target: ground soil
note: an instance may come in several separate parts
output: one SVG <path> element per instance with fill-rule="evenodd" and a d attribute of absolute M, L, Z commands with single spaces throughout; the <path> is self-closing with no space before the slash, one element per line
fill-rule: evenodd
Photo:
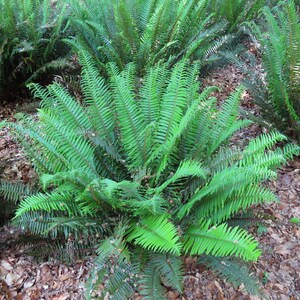
<path fill-rule="evenodd" d="M 260 280 L 266 299 L 283 300 L 293 300 L 300 299 L 300 278 L 299 274 L 300 266 L 300 224 L 290 222 L 295 218 L 300 219 L 300 158 L 296 159 L 278 170 L 278 179 L 265 183 L 275 191 L 280 201 L 276 203 L 268 203 L 254 208 L 255 211 L 268 216 L 261 227 L 253 227 L 252 231 L 261 244 L 263 253 L 258 262 L 250 265 L 250 269 Z M 92 258 L 77 261 L 69 265 L 60 262 L 54 258 L 40 263 L 26 253 L 26 246 L 16 243 L 22 232 L 18 229 L 8 226 L 0 227 L 0 300 L 9 299 L 41 299 L 64 300 L 83 299 L 84 286 L 89 270 L 92 266 Z M 184 300 L 203 299 L 229 300 L 234 299 L 261 299 L 258 297 L 250 296 L 245 293 L 242 286 L 236 287 L 215 275 L 212 271 L 208 270 L 197 264 L 194 258 L 188 257 L 185 264 L 185 290 L 182 296 L 173 291 L 168 292 L 169 299 L 180 299 Z M 35 174 L 20 148 L 8 135 L 8 128 L 0 130 L 0 178 L 12 181 L 20 181 L 27 183 L 35 180 Z M 234 66 L 230 65 L 220 69 L 216 70 L 202 81 L 204 86 L 209 85 L 217 85 L 222 89 L 216 95 L 221 102 L 224 98 L 238 86 L 244 78 L 242 73 Z M 258 125 L 251 125 L 234 136 L 232 144 L 244 142 L 267 130 Z M 0 121 L 6 118 L 12 120 L 17 107 L 12 103 L 8 103 L 0 108 Z M 242 104 L 244 108 L 257 114 L 257 109 L 250 96 L 246 91 L 243 96 Z"/>

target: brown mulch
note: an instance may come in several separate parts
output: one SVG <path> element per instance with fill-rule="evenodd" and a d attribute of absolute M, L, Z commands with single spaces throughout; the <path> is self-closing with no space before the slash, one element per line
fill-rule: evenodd
<path fill-rule="evenodd" d="M 253 263 L 251 269 L 262 283 L 267 299 L 276 300 L 295 300 L 300 299 L 300 224 L 289 222 L 293 218 L 300 218 L 300 159 L 296 159 L 278 170 L 278 179 L 267 183 L 276 193 L 281 201 L 274 203 L 266 203 L 254 209 L 259 213 L 263 213 L 269 217 L 264 223 L 263 230 L 253 230 L 263 250 L 263 254 L 257 263 Z M 84 299 L 84 286 L 89 270 L 92 266 L 91 259 L 80 260 L 70 265 L 63 264 L 54 259 L 44 262 L 38 262 L 26 253 L 26 246 L 22 246 L 15 243 L 21 231 L 10 227 L 3 226 L 0 230 L 0 300 L 13 299 L 44 299 L 61 300 Z M 168 292 L 169 299 L 191 300 L 204 299 L 228 300 L 261 299 L 246 294 L 241 287 L 235 288 L 229 283 L 218 277 L 211 271 L 197 265 L 193 258 L 186 258 L 185 291 L 181 296 L 172 291 Z M 26 183 L 31 181 L 35 176 L 34 172 L 18 146 L 8 136 L 8 130 L 4 128 L 0 133 L 0 178 L 10 180 L 20 180 Z M 215 95 L 221 101 L 238 86 L 243 79 L 242 73 L 234 66 L 230 65 L 216 71 L 203 81 L 203 85 L 217 85 L 223 89 Z M 263 127 L 254 124 L 235 135 L 233 143 L 252 138 L 265 131 Z M 245 91 L 242 102 L 243 107 L 253 113 L 257 112 L 250 95 Z M 6 117 L 13 119 L 14 110 L 13 105 L 0 108 L 0 121 Z"/>

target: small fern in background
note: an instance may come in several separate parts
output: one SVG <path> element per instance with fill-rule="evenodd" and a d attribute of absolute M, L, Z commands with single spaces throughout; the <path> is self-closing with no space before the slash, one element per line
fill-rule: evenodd
<path fill-rule="evenodd" d="M 128 62 L 134 62 L 139 74 L 143 74 L 146 68 L 162 60 L 173 64 L 182 57 L 201 60 L 203 65 L 218 59 L 217 51 L 230 39 L 224 33 L 226 29 L 226 21 L 215 22 L 213 14 L 208 14 L 205 8 L 206 0 L 175 1 L 171 0 L 121 0 L 105 1 L 88 0 L 80 5 L 75 0 L 72 5 L 73 11 L 72 26 L 76 36 L 66 42 L 72 45 L 77 52 L 88 51 L 93 57 L 97 63 L 98 67 L 105 71 L 105 63 L 114 62 L 122 70 Z"/>
<path fill-rule="evenodd" d="M 26 83 L 43 79 L 48 80 L 47 75 L 52 74 L 58 70 L 72 65 L 64 58 L 69 51 L 69 47 L 61 41 L 68 35 L 67 28 L 67 22 L 68 14 L 67 5 L 60 1 L 54 2 L 50 0 L 0 0 L 0 100 L 10 100 L 15 97 L 24 93 Z"/>
<path fill-rule="evenodd" d="M 294 1 L 290 0 L 289 1 L 281 2 L 271 10 L 268 6 L 263 9 L 264 22 L 259 26 L 253 23 L 248 23 L 253 35 L 257 40 L 261 47 L 262 55 L 262 62 L 266 72 L 266 86 L 262 80 L 255 80 L 253 87 L 259 92 L 256 100 L 261 109 L 262 115 L 266 120 L 281 131 L 288 134 L 299 141 L 300 137 L 300 104 L 299 100 L 300 92 L 300 30 L 299 17 L 297 13 Z"/>
<path fill-rule="evenodd" d="M 128 64 L 121 73 L 115 64 L 108 65 L 109 84 L 100 75 L 90 55 L 82 51 L 80 59 L 83 67 L 81 84 L 84 97 L 80 101 L 70 95 L 65 88 L 55 83 L 46 88 L 32 83 L 31 88 L 35 95 L 42 100 L 38 116 L 40 120 L 34 122 L 30 116 L 19 115 L 19 123 L 11 124 L 11 130 L 31 159 L 40 178 L 41 191 L 22 200 L 16 213 L 15 220 L 20 226 L 26 226 L 35 233 L 54 237 L 86 234 L 98 236 L 98 257 L 95 268 L 88 285 L 90 290 L 100 289 L 101 298 L 109 295 L 113 299 L 127 299 L 137 290 L 145 299 L 165 299 L 165 287 L 171 287 L 181 293 L 183 288 L 181 254 L 196 255 L 234 256 L 248 261 L 257 260 L 261 252 L 255 239 L 244 228 L 230 226 L 227 222 L 232 216 L 254 204 L 277 199 L 271 191 L 261 186 L 261 182 L 277 175 L 273 169 L 300 151 L 294 144 L 274 149 L 275 143 L 286 139 L 283 135 L 273 132 L 253 140 L 242 150 L 227 146 L 229 139 L 236 131 L 249 124 L 247 120 L 238 120 L 238 111 L 242 87 L 233 93 L 224 103 L 221 108 L 217 108 L 216 99 L 209 96 L 216 88 L 210 87 L 199 94 L 199 83 L 196 79 L 199 68 L 198 62 L 191 65 L 185 61 L 177 63 L 171 71 L 163 64 L 149 69 L 144 78 L 136 77 L 135 64 Z"/>

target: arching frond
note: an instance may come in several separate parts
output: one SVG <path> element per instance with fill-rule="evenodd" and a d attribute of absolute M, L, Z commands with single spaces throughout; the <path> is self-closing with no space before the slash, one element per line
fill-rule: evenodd
<path fill-rule="evenodd" d="M 253 237 L 244 230 L 237 227 L 231 228 L 224 224 L 211 227 L 209 221 L 203 221 L 196 225 L 192 225 L 186 230 L 184 241 L 184 251 L 193 255 L 198 254 L 210 254 L 216 256 L 229 256 L 234 255 L 242 258 L 245 260 L 257 260 L 260 255 L 261 251 L 257 249 L 258 243 L 254 241 Z"/>

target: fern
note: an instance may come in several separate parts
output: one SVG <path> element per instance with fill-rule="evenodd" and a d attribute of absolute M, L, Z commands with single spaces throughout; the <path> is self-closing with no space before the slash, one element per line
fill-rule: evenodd
<path fill-rule="evenodd" d="M 19 95 L 20 91 L 25 89 L 25 84 L 32 81 L 51 80 L 53 73 L 59 70 L 72 67 L 71 63 L 65 58 L 69 51 L 69 47 L 61 41 L 68 35 L 67 20 L 69 13 L 66 3 L 53 3 L 48 0 L 0 0 L 0 86 L 1 100 L 6 100 L 14 95 Z"/>
<path fill-rule="evenodd" d="M 233 32 L 237 32 L 239 28 L 239 25 L 246 21 L 251 20 L 257 17 L 261 8 L 266 4 L 267 0 L 257 0 L 253 1 L 243 0 L 208 0 L 203 2 L 205 2 L 204 9 L 209 13 L 215 13 L 217 18 L 226 20 L 229 24 L 228 27 L 228 31 Z"/>
<path fill-rule="evenodd" d="M 230 227 L 227 221 L 242 209 L 246 210 L 253 204 L 274 200 L 273 192 L 261 187 L 262 182 L 276 175 L 274 168 L 299 153 L 299 147 L 292 145 L 275 149 L 275 143 L 286 140 L 282 134 L 272 133 L 258 137 L 242 150 L 228 148 L 228 139 L 248 122 L 238 121 L 239 98 L 242 92 L 241 87 L 219 107 L 210 95 L 216 88 L 208 88 L 198 95 L 199 86 L 196 80 L 199 64 L 190 64 L 187 60 L 176 64 L 172 70 L 167 70 L 167 65 L 160 65 L 149 70 L 144 78 L 136 78 L 136 66 L 129 64 L 120 72 L 115 64 L 110 64 L 108 84 L 99 74 L 90 55 L 82 52 L 83 75 L 82 80 L 83 96 L 80 102 L 55 82 L 46 89 L 36 85 L 31 86 L 36 96 L 43 98 L 36 123 L 26 116 L 20 116 L 21 124 L 10 124 L 12 134 L 21 142 L 39 174 L 42 191 L 22 200 L 16 213 L 14 221 L 20 225 L 45 236 L 87 235 L 99 232 L 101 238 L 95 270 L 89 282 L 89 289 L 95 289 L 104 284 L 99 297 L 128 298 L 137 288 L 146 299 L 162 299 L 166 286 L 182 291 L 182 276 L 180 256 L 184 254 L 201 255 L 234 256 L 247 260 L 257 260 L 260 254 L 258 244 L 248 232 L 238 226 Z M 131 8 L 129 6 L 122 22 L 126 21 Z"/>
<path fill-rule="evenodd" d="M 275 8 L 271 9 L 267 7 L 263 8 L 264 23 L 260 26 L 253 23 L 248 23 L 252 36 L 261 44 L 263 65 L 266 71 L 267 88 L 258 79 L 253 87 L 259 91 L 261 95 L 265 95 L 265 97 L 256 97 L 257 104 L 261 107 L 262 114 L 265 119 L 279 130 L 290 135 L 294 138 L 299 139 L 300 109 L 298 98 L 299 94 L 299 73 L 300 59 L 298 54 L 300 47 L 300 34 L 299 19 L 294 2 L 293 0 L 281 2 Z"/>
<path fill-rule="evenodd" d="M 131 1 L 126 0 L 102 1 L 89 0 L 78 6 L 76 1 L 71 1 L 73 11 L 72 24 L 73 30 L 78 33 L 74 38 L 65 40 L 78 52 L 88 51 L 97 63 L 98 68 L 105 72 L 105 63 L 114 62 L 121 71 L 130 61 L 135 63 L 139 74 L 145 74 L 146 69 L 163 60 L 173 64 L 182 57 L 202 60 L 204 65 L 213 55 L 218 57 L 217 50 L 227 43 L 228 37 L 217 40 L 226 27 L 226 22 L 217 23 L 211 14 L 208 18 L 206 10 L 200 8 L 206 0 L 189 0 L 184 2 L 174 1 L 139 0 Z"/>

